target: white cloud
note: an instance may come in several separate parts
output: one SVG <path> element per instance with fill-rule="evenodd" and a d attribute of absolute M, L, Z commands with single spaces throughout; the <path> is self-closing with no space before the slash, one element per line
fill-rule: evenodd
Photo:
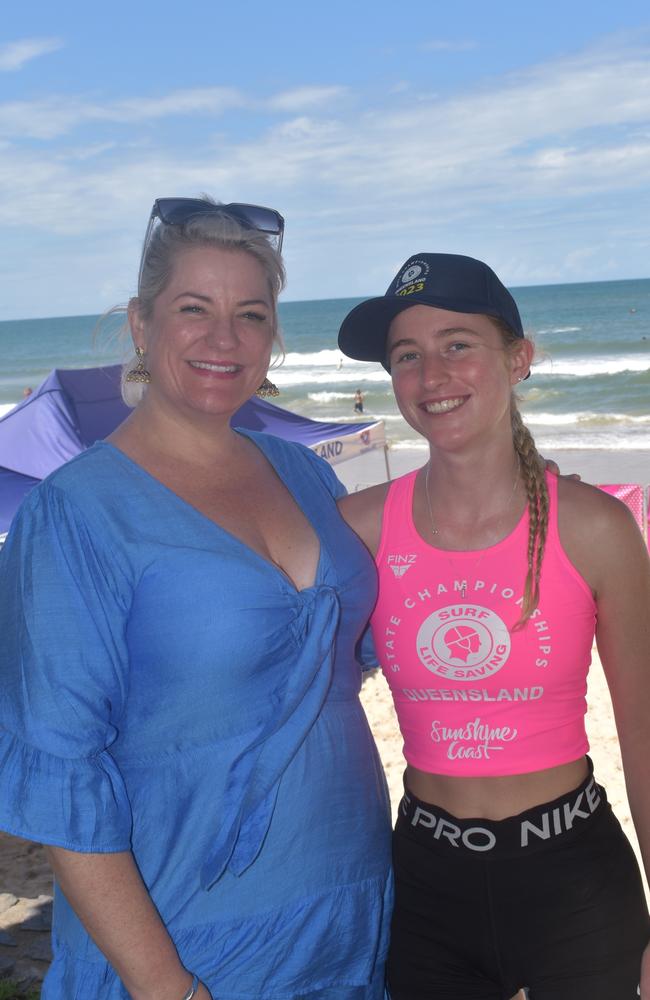
<path fill-rule="evenodd" d="M 59 153 L 56 158 L 57 160 L 65 163 L 72 164 L 76 161 L 81 162 L 98 158 L 110 152 L 122 147 L 116 142 L 98 142 L 94 143 L 83 144 L 76 147 L 67 147 L 64 152 Z"/>
<path fill-rule="evenodd" d="M 175 91 L 169 94 L 153 97 L 138 96 L 123 100 L 102 102 L 76 97 L 51 96 L 37 101 L 17 101 L 0 104 L 0 137 L 21 137 L 49 141 L 69 133 L 77 128 L 101 122 L 128 125 L 176 116 L 202 116 L 214 118 L 234 109 L 263 110 L 293 114 L 322 105 L 328 105 L 345 94 L 346 88 L 338 86 L 324 87 L 304 87 L 281 93 L 266 100 L 254 100 L 235 88 L 225 87 L 201 88 Z"/>
<path fill-rule="evenodd" d="M 188 115 L 220 115 L 231 109 L 245 106 L 248 102 L 241 92 L 233 88 L 217 87 L 211 88 L 185 90 L 174 92 L 166 96 L 151 98 L 134 98 L 103 106 L 96 106 L 91 112 L 96 119 L 126 123 L 134 123 L 171 116 Z"/>
<path fill-rule="evenodd" d="M 39 101 L 17 101 L 0 104 L 0 136 L 51 140 L 66 134 L 81 126 L 102 122 L 118 124 L 136 124 L 166 117 L 188 115 L 203 115 L 218 116 L 231 109 L 244 106 L 247 102 L 240 92 L 232 88 L 207 88 L 173 92 L 158 98 L 136 97 L 120 101 L 103 103 L 74 98 L 52 96 Z"/>
<path fill-rule="evenodd" d="M 645 58 L 616 59 L 595 63 L 586 57 L 579 60 L 565 60 L 510 77 L 493 86 L 446 100 L 415 105 L 381 117 L 383 127 L 391 136 L 411 136 L 406 153 L 419 149 L 424 158 L 420 168 L 439 178 L 447 168 L 477 164 L 483 170 L 507 157 L 512 165 L 528 144 L 543 143 L 552 138 L 567 135 L 581 144 L 601 141 L 589 139 L 588 130 L 637 125 L 650 119 L 650 63 Z"/>
<path fill-rule="evenodd" d="M 13 42 L 0 46 L 0 72 L 7 72 L 20 70 L 29 61 L 62 48 L 64 43 L 61 39 L 53 38 L 31 38 Z"/>
<path fill-rule="evenodd" d="M 318 87 L 309 87 L 305 86 L 281 93 L 269 99 L 266 106 L 272 110 L 282 112 L 294 113 L 324 105 L 329 105 L 347 93 L 347 88 L 340 86 Z"/>

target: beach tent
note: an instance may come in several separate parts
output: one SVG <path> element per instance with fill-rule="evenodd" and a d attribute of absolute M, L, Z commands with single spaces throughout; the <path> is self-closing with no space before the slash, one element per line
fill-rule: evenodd
<path fill-rule="evenodd" d="M 20 502 L 33 486 L 65 462 L 114 430 L 130 412 L 121 399 L 119 384 L 120 365 L 74 370 L 53 370 L 35 391 L 0 419 L 0 534 L 5 533 Z M 303 443 L 334 464 L 375 449 L 383 449 L 388 473 L 384 422 L 348 423 L 328 423 L 305 418 L 255 397 L 247 402 L 232 419 L 233 426 L 268 432 L 289 440 Z"/>

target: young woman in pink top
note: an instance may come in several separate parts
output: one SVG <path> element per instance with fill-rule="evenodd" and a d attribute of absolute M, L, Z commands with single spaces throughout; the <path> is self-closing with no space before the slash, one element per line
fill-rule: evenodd
<path fill-rule="evenodd" d="M 515 995 L 541 1000 L 650 1000 L 650 923 L 635 856 L 592 773 L 584 724 L 586 681 L 594 635 L 611 690 L 630 803 L 646 866 L 650 869 L 650 628 L 650 567 L 644 542 L 626 507 L 599 490 L 546 472 L 519 414 L 513 389 L 528 375 L 533 354 L 513 298 L 488 266 L 466 256 L 420 253 L 405 262 L 386 293 L 355 308 L 342 324 L 338 345 L 351 358 L 382 362 L 390 373 L 402 416 L 429 442 L 430 461 L 419 471 L 343 499 L 342 512 L 375 556 L 381 586 L 372 622 L 376 651 L 392 690 L 403 736 L 407 769 L 393 846 L 397 891 L 388 982 L 394 1000 L 506 1000 Z"/>

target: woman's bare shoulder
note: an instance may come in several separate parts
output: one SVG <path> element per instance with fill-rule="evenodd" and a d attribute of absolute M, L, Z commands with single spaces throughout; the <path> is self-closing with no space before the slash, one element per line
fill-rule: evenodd
<path fill-rule="evenodd" d="M 338 502 L 339 509 L 341 514 L 348 524 L 359 536 L 373 555 L 377 552 L 381 535 L 381 528 L 384 505 L 389 487 L 389 483 L 383 483 L 342 497 Z"/>
<path fill-rule="evenodd" d="M 582 482 L 559 477 L 558 482 L 558 510 L 561 527 L 563 523 L 573 531 L 593 537 L 594 530 L 604 528 L 624 530 L 630 522 L 635 523 L 629 508 L 621 501 L 596 486 Z"/>
<path fill-rule="evenodd" d="M 594 590 L 598 590 L 604 577 L 613 573 L 615 566 L 624 567 L 627 558 L 637 559 L 641 534 L 629 508 L 620 500 L 591 485 L 561 478 L 558 483 L 558 524 L 561 542 L 569 558 Z"/>

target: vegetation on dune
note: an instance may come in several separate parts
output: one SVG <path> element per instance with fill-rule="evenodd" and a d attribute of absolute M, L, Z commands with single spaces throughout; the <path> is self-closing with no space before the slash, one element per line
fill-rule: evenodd
<path fill-rule="evenodd" d="M 19 987 L 15 981 L 10 979 L 0 979 L 0 1000 L 39 1000 L 40 994 L 40 990 L 36 989 L 31 989 L 27 991 Z"/>

